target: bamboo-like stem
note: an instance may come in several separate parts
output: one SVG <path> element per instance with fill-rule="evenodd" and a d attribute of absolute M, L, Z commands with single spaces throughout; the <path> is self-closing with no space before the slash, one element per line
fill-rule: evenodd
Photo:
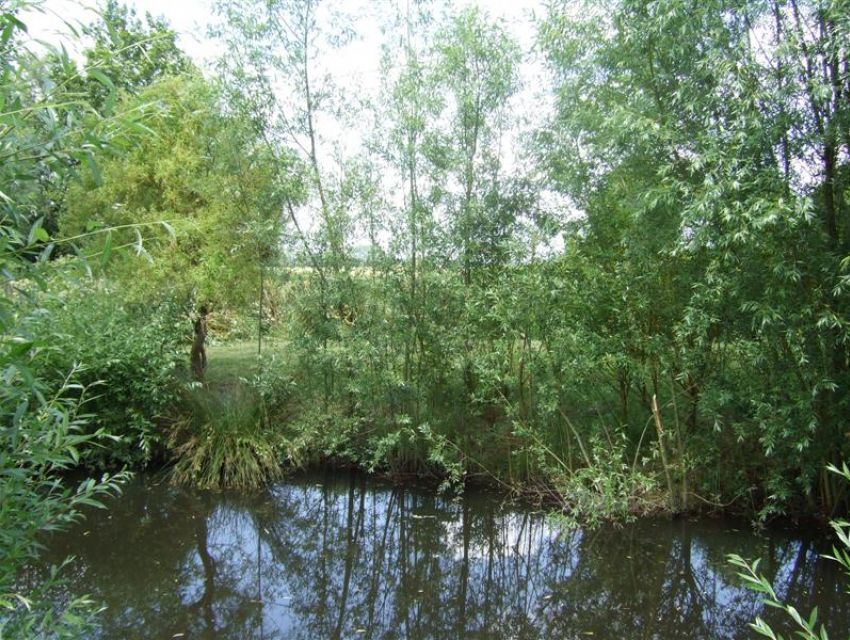
<path fill-rule="evenodd" d="M 674 417 L 676 432 L 676 449 L 678 458 L 680 487 L 680 504 L 683 510 L 687 512 L 688 506 L 688 488 L 687 467 L 685 459 L 685 454 L 684 443 L 682 437 L 682 428 L 679 416 L 678 406 L 676 400 L 675 386 L 672 375 L 670 379 L 671 400 L 674 413 Z"/>
<path fill-rule="evenodd" d="M 652 410 L 655 421 L 656 429 L 658 436 L 659 451 L 661 456 L 663 468 L 673 509 L 677 511 L 677 497 L 674 491 L 672 479 L 670 472 L 666 450 L 664 443 L 664 434 L 661 416 L 657 401 L 657 396 L 653 393 L 652 400 Z"/>

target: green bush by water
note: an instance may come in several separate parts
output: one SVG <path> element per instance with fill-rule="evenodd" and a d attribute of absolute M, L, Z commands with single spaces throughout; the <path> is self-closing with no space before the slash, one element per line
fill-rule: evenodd
<path fill-rule="evenodd" d="M 125 300 L 122 289 L 103 279 L 70 279 L 56 276 L 51 283 L 51 295 L 41 302 L 43 310 L 33 328 L 40 334 L 50 336 L 51 348 L 43 352 L 37 363 L 38 374 L 50 384 L 58 384 L 64 372 L 73 366 L 77 368 L 77 381 L 93 389 L 86 401 L 86 411 L 96 416 L 93 424 L 104 429 L 117 438 L 109 448 L 88 450 L 82 461 L 85 465 L 105 467 L 123 466 L 140 467 L 151 461 L 163 448 L 162 429 L 174 413 L 184 373 L 190 326 L 185 307 L 165 297 L 152 305 Z"/>
<path fill-rule="evenodd" d="M 175 459 L 171 474 L 173 482 L 211 489 L 231 488 L 252 489 L 261 486 L 279 477 L 282 472 L 280 461 L 282 453 L 282 443 L 279 431 L 273 424 L 271 408 L 260 393 L 246 385 L 235 385 L 223 390 L 210 389 L 198 386 L 185 392 L 182 408 L 184 415 L 174 426 L 169 439 L 169 446 Z"/>

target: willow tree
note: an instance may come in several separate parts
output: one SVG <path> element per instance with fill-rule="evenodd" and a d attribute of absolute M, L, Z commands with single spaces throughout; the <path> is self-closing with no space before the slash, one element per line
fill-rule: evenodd
<path fill-rule="evenodd" d="M 230 83 L 233 105 L 251 116 L 270 150 L 277 151 L 284 142 L 298 153 L 300 158 L 309 168 L 310 203 L 308 213 L 315 213 L 321 227 L 317 247 L 305 247 L 320 272 L 327 266 L 336 271 L 343 266 L 348 219 L 345 211 L 335 204 L 328 176 L 327 154 L 323 153 L 320 121 L 328 117 L 335 91 L 332 80 L 322 67 L 319 58 L 349 36 L 343 26 L 328 34 L 319 16 L 320 0 L 276 0 L 272 2 L 231 2 L 223 0 L 215 8 L 224 21 L 215 33 L 226 45 L 230 54 L 220 62 L 223 76 Z M 293 222 L 297 222 L 294 207 L 290 212 Z"/>
<path fill-rule="evenodd" d="M 400 308 L 397 314 L 395 334 L 389 339 L 402 344 L 392 346 L 403 354 L 399 383 L 414 390 L 414 397 L 420 396 L 422 372 L 428 369 L 427 359 L 433 348 L 427 342 L 430 303 L 429 267 L 437 253 L 435 209 L 442 196 L 440 175 L 429 162 L 428 151 L 441 100 L 429 81 L 430 52 L 436 23 L 431 2 L 393 2 L 387 23 L 383 28 L 386 35 L 382 50 L 381 67 L 382 84 L 379 99 L 373 106 L 374 127 L 368 143 L 375 155 L 375 165 L 386 168 L 381 183 L 387 213 L 382 232 L 390 241 L 387 247 L 389 261 L 387 273 L 388 290 L 384 293 Z M 418 420 L 419 404 L 414 402 L 407 410 Z M 399 260 L 403 266 L 404 278 L 395 276 Z"/>
<path fill-rule="evenodd" d="M 553 2 L 541 30 L 542 42 L 557 80 L 558 111 L 545 139 L 550 146 L 544 154 L 553 182 L 585 206 L 592 226 L 606 225 L 616 246 L 635 245 L 635 226 L 650 234 L 637 253 L 627 257 L 634 273 L 623 282 L 625 292 L 637 291 L 651 313 L 663 312 L 663 326 L 649 333 L 628 321 L 652 346 L 651 358 L 687 404 L 687 458 L 702 489 L 733 496 L 749 491 L 769 509 L 782 508 L 795 499 L 808 498 L 831 510 L 835 503 L 832 484 L 819 470 L 848 452 L 848 441 L 840 432 L 848 398 L 837 391 L 848 383 L 847 300 L 842 262 L 847 252 L 847 75 L 847 9 L 845 2 L 649 2 L 627 0 L 573 7 Z M 644 286 L 655 272 L 677 287 Z"/>
<path fill-rule="evenodd" d="M 488 198 L 499 193 L 502 177 L 502 141 L 508 127 L 509 100 L 519 88 L 518 68 L 521 51 L 503 25 L 493 21 L 477 8 L 468 8 L 456 15 L 437 33 L 434 44 L 433 90 L 445 95 L 442 125 L 446 125 L 440 133 L 431 160 L 445 171 L 449 184 L 456 186 L 447 190 L 446 205 L 452 240 L 460 265 L 463 281 L 469 285 L 475 268 L 495 259 L 500 244 L 510 235 L 512 219 L 499 215 L 506 210 L 491 206 Z"/>

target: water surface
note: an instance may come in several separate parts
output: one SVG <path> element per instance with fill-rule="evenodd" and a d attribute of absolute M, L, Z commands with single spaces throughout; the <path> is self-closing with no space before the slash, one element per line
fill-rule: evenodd
<path fill-rule="evenodd" d="M 764 609 L 757 595 L 742 588 L 725 557 L 729 552 L 762 559 L 762 570 L 773 579 L 779 594 L 796 602 L 805 613 L 817 605 L 834 638 L 844 638 L 850 625 L 850 597 L 844 592 L 847 582 L 832 563 L 818 557 L 825 549 L 812 538 L 778 531 L 756 536 L 745 525 L 715 520 L 643 520 L 631 525 L 586 531 L 564 529 L 544 514 L 504 503 L 493 496 L 472 492 L 457 500 L 436 496 L 428 490 L 395 487 L 355 475 L 324 475 L 285 481 L 252 496 L 176 489 L 160 479 L 141 477 L 104 511 L 93 512 L 75 529 L 51 540 L 46 562 L 58 563 L 68 553 L 78 558 L 69 573 L 73 594 L 90 594 L 105 605 L 95 637 L 104 639 L 223 638 L 232 639 L 321 638 L 488 638 L 709 639 L 754 637 L 746 624 L 759 614 L 774 622 L 782 619 L 774 609 Z"/>

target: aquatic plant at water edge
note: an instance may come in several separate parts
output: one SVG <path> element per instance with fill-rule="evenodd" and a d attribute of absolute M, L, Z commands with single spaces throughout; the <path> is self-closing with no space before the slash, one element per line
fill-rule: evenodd
<path fill-rule="evenodd" d="M 606 520 L 627 521 L 638 515 L 666 509 L 666 497 L 661 490 L 656 475 L 639 464 L 637 455 L 631 464 L 626 461 L 627 442 L 621 435 L 616 441 L 594 438 L 586 445 L 578 438 L 583 459 L 581 463 L 573 467 L 538 442 L 530 445 L 538 459 L 546 483 L 550 484 L 562 506 L 564 514 L 570 522 L 594 525 Z"/>
<path fill-rule="evenodd" d="M 759 573 L 759 560 L 748 562 L 738 555 L 732 554 L 727 557 L 731 564 L 741 570 L 737 574 L 749 588 L 764 595 L 764 603 L 781 610 L 787 615 L 794 627 L 794 636 L 803 640 L 828 640 L 826 629 L 819 623 L 817 607 L 813 609 L 807 617 L 799 612 L 794 606 L 781 601 L 767 578 Z M 849 580 L 850 578 L 850 521 L 843 519 L 836 519 L 829 522 L 839 544 L 832 547 L 832 555 L 824 556 L 837 562 L 841 567 Z M 783 636 L 779 634 L 764 621 L 760 616 L 749 626 L 759 634 L 772 640 L 783 640 Z M 825 469 L 850 483 L 850 469 L 845 462 L 840 468 L 830 464 Z"/>
<path fill-rule="evenodd" d="M 175 459 L 171 474 L 173 482 L 212 489 L 229 488 L 248 489 L 257 488 L 281 475 L 279 437 L 268 421 L 268 414 L 259 398 L 244 388 L 238 387 L 224 392 L 195 388 L 187 392 L 184 407 L 187 415 L 175 424 L 169 440 L 169 446 Z"/>

